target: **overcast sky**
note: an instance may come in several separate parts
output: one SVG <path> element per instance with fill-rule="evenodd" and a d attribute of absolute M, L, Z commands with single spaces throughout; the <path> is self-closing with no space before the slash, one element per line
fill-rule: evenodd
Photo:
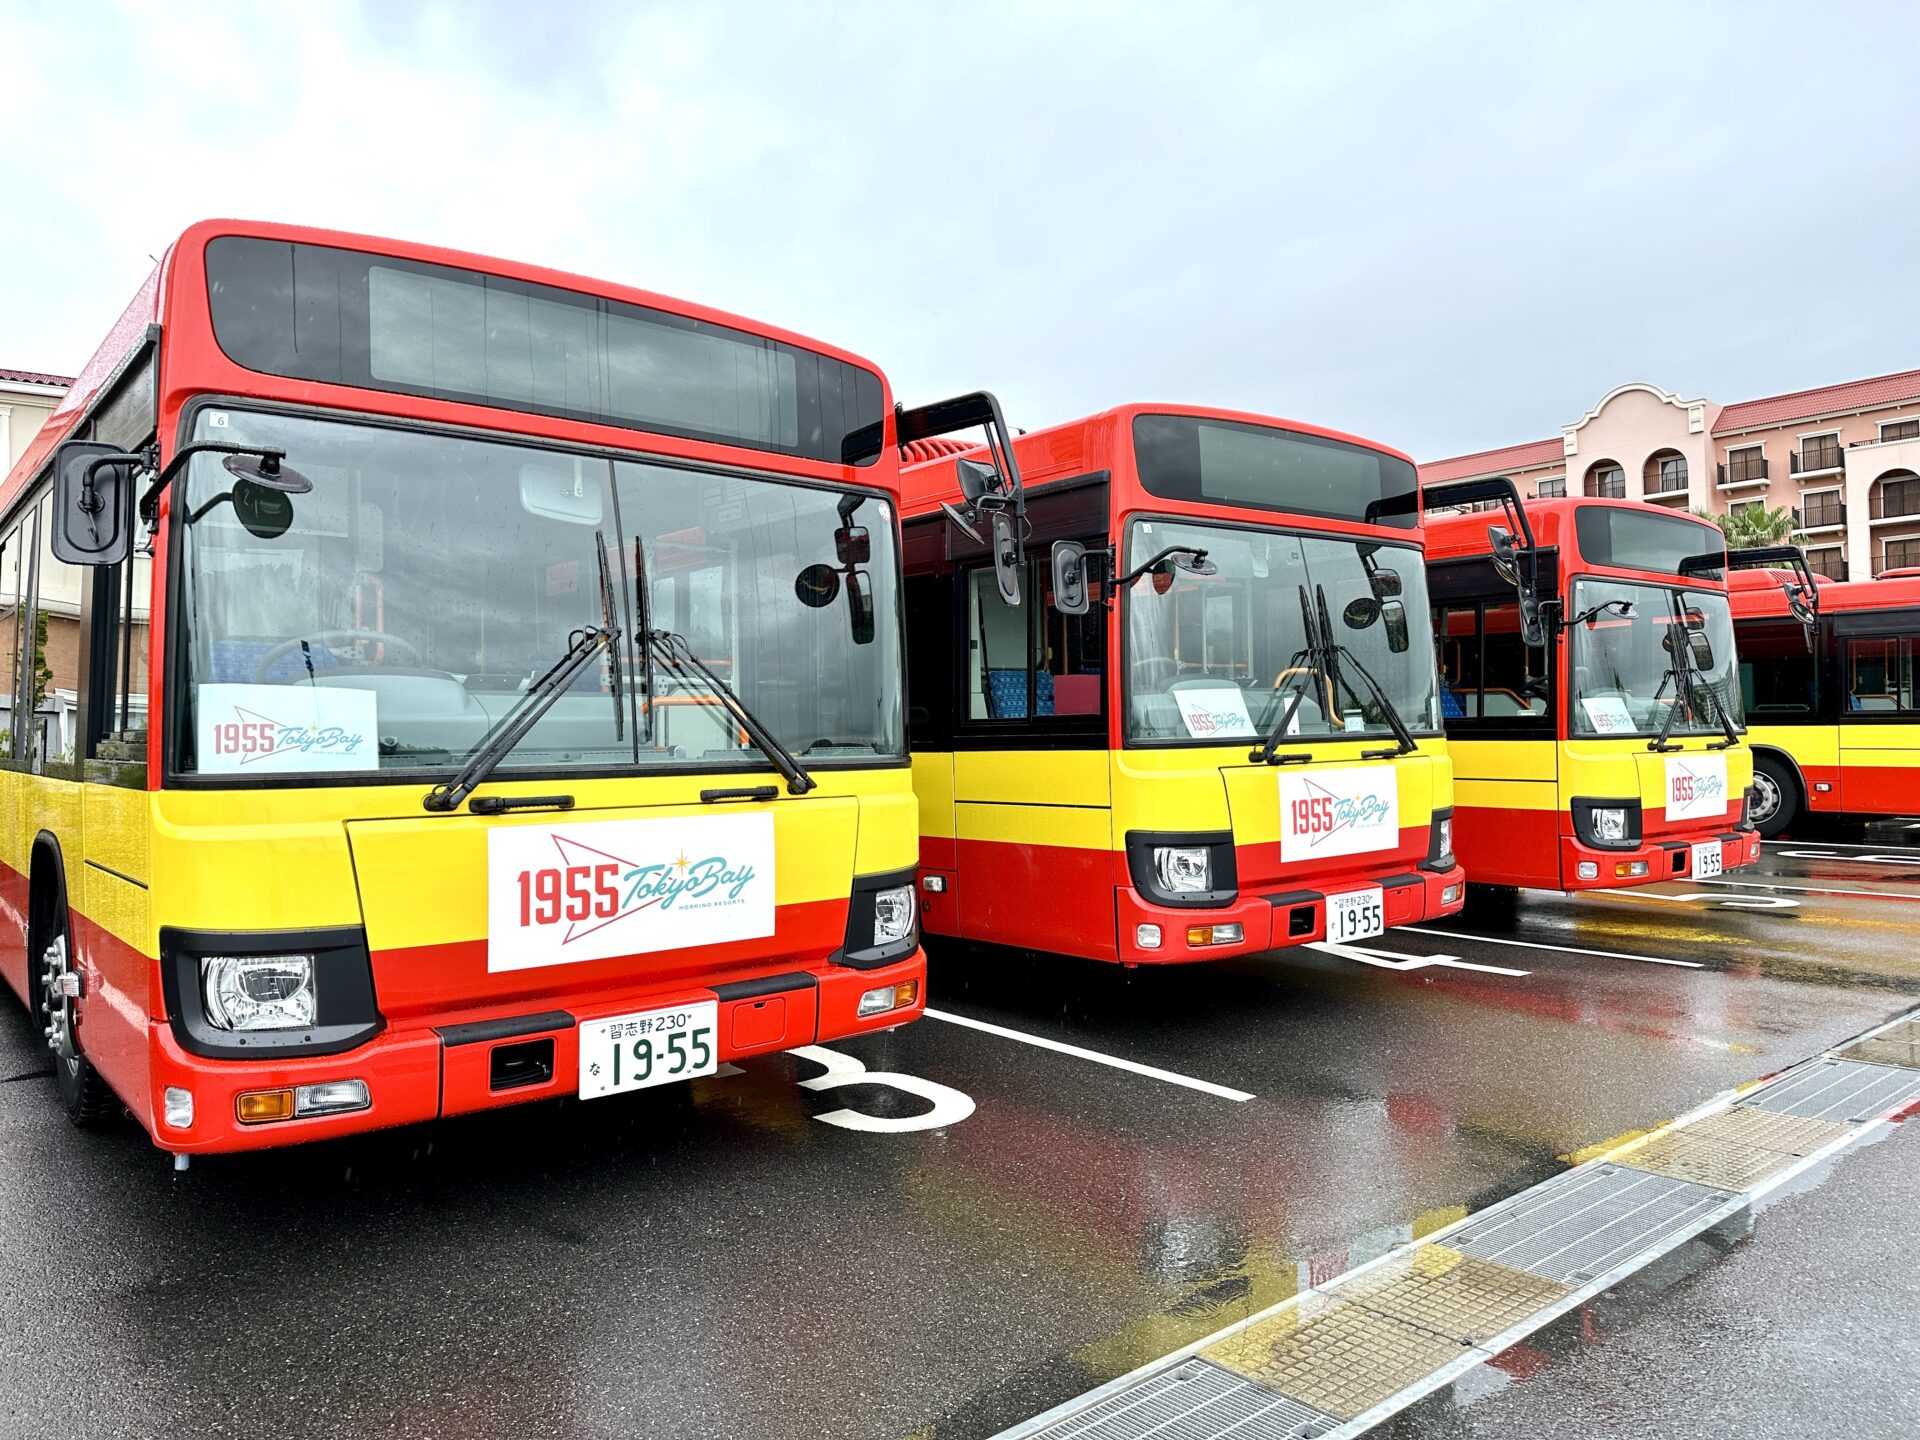
<path fill-rule="evenodd" d="M 76 371 L 174 233 L 208 214 L 298 221 L 425 240 L 604 276 L 770 320 L 856 350 L 880 364 L 908 403 L 986 385 L 1027 429 L 1136 399 L 1220 404 L 1336 425 L 1430 458 L 1553 434 L 1615 384 L 1638 379 L 1723 402 L 1920 365 L 1920 5 L 1495 5 L 1338 5 L 914 4 L 544 4 L 66 5 L 0 1 L 0 366 Z"/>

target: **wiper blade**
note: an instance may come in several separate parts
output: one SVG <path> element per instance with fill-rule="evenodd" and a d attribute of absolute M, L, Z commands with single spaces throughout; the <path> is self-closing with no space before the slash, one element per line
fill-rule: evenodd
<path fill-rule="evenodd" d="M 583 627 L 571 633 L 568 648 L 558 661 L 525 691 L 503 717 L 492 726 L 459 772 L 451 779 L 429 791 L 422 801 L 424 809 L 436 812 L 454 811 L 533 727 L 601 649 L 611 649 L 619 638 L 619 631 L 603 627 Z"/>
<path fill-rule="evenodd" d="M 1414 752 L 1417 748 L 1417 742 L 1395 706 L 1375 677 L 1348 647 L 1336 644 L 1332 648 L 1359 676 L 1385 717 L 1398 745 L 1397 750 L 1363 752 L 1363 758 L 1387 758 Z"/>
<path fill-rule="evenodd" d="M 595 538 L 598 561 L 603 630 L 610 637 L 617 636 L 615 598 L 604 538 L 597 530 Z M 610 642 L 607 646 L 609 678 L 613 707 L 615 740 L 624 740 L 624 707 L 625 700 L 620 647 Z"/>
<path fill-rule="evenodd" d="M 1306 590 L 1304 585 L 1298 587 L 1306 645 L 1289 660 L 1286 673 L 1290 678 L 1289 688 L 1298 688 L 1303 674 L 1310 681 L 1319 681 L 1330 689 L 1331 684 L 1320 635 Z M 1294 720 L 1307 692 L 1304 688 L 1297 690 L 1259 747 L 1248 752 L 1250 762 L 1272 764 L 1305 762 L 1311 755 L 1295 753 L 1277 759 L 1275 752 Z"/>
<path fill-rule="evenodd" d="M 789 793 L 799 795 L 815 789 L 818 783 L 793 755 L 746 705 L 732 687 L 695 654 L 686 637 L 676 632 L 649 629 L 644 638 L 644 648 L 684 676 L 692 673 L 708 686 L 720 703 L 786 780 Z"/>

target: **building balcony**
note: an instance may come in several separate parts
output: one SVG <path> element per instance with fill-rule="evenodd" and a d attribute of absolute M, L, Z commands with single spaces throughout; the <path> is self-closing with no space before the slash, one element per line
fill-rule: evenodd
<path fill-rule="evenodd" d="M 1908 509 L 1890 513 L 1875 513 L 1870 518 L 1870 524 L 1874 526 L 1903 523 L 1920 526 L 1920 509 Z M 1876 505 L 1876 512 L 1882 508 Z"/>
<path fill-rule="evenodd" d="M 1678 483 L 1662 483 L 1656 482 L 1647 486 L 1642 496 L 1646 501 L 1657 503 L 1686 502 L 1690 494 L 1689 485 L 1684 480 Z"/>
<path fill-rule="evenodd" d="M 1764 456 L 1753 460 L 1743 460 L 1731 465 L 1724 463 L 1717 466 L 1717 488 L 1723 491 L 1767 486 L 1770 482 L 1768 462 Z"/>
<path fill-rule="evenodd" d="M 1845 529 L 1847 506 L 1843 503 L 1826 504 L 1797 507 L 1793 511 L 1796 529 L 1805 534 L 1811 535 L 1839 531 Z"/>
<path fill-rule="evenodd" d="M 1799 480 L 1836 475 L 1844 472 L 1844 451 L 1835 445 L 1790 452 L 1790 473 Z"/>

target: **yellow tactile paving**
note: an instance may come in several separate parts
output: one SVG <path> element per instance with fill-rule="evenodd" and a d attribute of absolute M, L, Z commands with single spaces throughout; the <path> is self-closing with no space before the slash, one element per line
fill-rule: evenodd
<path fill-rule="evenodd" d="M 1460 1357 L 1468 1347 L 1416 1326 L 1399 1322 L 1364 1306 L 1310 1293 L 1295 1305 L 1230 1336 L 1203 1351 L 1203 1358 L 1342 1419 L 1351 1419 Z"/>
<path fill-rule="evenodd" d="M 1813 1153 L 1854 1128 L 1846 1124 L 1792 1115 L 1751 1106 L 1736 1105 L 1693 1122 L 1680 1132 L 1697 1138 L 1744 1145 L 1797 1157 Z"/>
<path fill-rule="evenodd" d="M 1478 1344 L 1503 1333 L 1571 1292 L 1565 1285 L 1435 1244 L 1423 1246 L 1388 1261 L 1340 1286 L 1338 1298 L 1466 1344 Z"/>
<path fill-rule="evenodd" d="M 1909 1018 L 1894 1026 L 1836 1053 L 1845 1059 L 1920 1070 L 1920 1018 Z"/>

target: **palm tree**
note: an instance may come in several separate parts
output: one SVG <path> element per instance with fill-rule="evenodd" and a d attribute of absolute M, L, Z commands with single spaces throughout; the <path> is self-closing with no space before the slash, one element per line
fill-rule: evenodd
<path fill-rule="evenodd" d="M 1697 508 L 1692 513 L 1718 525 L 1724 533 L 1729 548 L 1736 549 L 1773 545 L 1790 542 L 1799 543 L 1802 537 L 1797 533 L 1794 514 L 1789 508 L 1754 505 L 1737 508 L 1724 513 L 1713 513 Z"/>

